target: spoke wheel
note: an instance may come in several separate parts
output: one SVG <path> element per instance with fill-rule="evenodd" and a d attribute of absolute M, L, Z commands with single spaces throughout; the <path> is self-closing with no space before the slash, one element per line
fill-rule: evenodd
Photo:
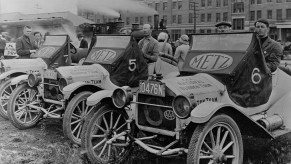
<path fill-rule="evenodd" d="M 0 94 L 1 98 L 0 103 L 0 114 L 3 118 L 8 119 L 7 110 L 8 101 L 10 97 L 12 92 L 17 86 L 18 85 L 11 85 L 11 79 L 7 80 L 1 84 L 0 89 Z"/>
<path fill-rule="evenodd" d="M 65 137 L 66 137 L 76 144 L 80 145 L 81 143 L 81 134 L 84 123 L 89 113 L 93 108 L 92 106 L 90 107 L 86 105 L 86 99 L 93 93 L 85 91 L 78 94 L 72 98 L 67 107 L 65 111 L 63 122 L 63 130 Z"/>
<path fill-rule="evenodd" d="M 93 163 L 119 163 L 125 160 L 129 154 L 132 148 L 131 143 L 128 137 L 124 136 L 117 139 L 112 144 L 108 144 L 107 141 L 117 134 L 122 132 L 127 129 L 127 125 L 126 121 L 128 117 L 126 113 L 121 109 L 117 109 L 110 105 L 104 105 L 96 112 L 90 120 L 84 131 L 85 133 L 82 139 L 82 148 L 86 150 L 89 160 Z"/>
<path fill-rule="evenodd" d="M 196 164 L 241 164 L 243 161 L 243 144 L 241 134 L 239 129 L 237 125 L 233 119 L 226 115 L 222 114 L 213 117 L 209 122 L 197 126 L 192 136 L 189 146 L 187 158 L 187 163 Z"/>
<path fill-rule="evenodd" d="M 8 117 L 9 119 L 12 124 L 19 129 L 25 129 L 30 128 L 36 125 L 40 119 L 41 117 L 42 112 L 35 109 L 31 108 L 27 105 L 32 104 L 36 106 L 40 106 L 40 104 L 37 100 L 37 95 L 38 91 L 37 88 L 33 87 L 33 88 L 30 87 L 26 84 L 21 84 L 13 91 L 10 98 L 8 102 L 8 111 L 7 109 Z"/>

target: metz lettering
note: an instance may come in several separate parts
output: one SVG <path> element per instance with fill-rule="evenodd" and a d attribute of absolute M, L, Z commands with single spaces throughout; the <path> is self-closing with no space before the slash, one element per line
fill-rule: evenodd
<path fill-rule="evenodd" d="M 213 97 L 215 98 L 207 98 L 199 100 L 197 100 L 196 104 L 197 102 L 197 106 L 198 105 L 206 101 L 218 102 L 216 101 L 218 101 L 217 97 Z"/>
<path fill-rule="evenodd" d="M 190 66 L 196 69 L 206 71 L 217 70 L 224 69 L 228 67 L 232 64 L 232 59 L 230 56 L 223 54 L 208 53 L 206 54 L 199 55 L 193 58 L 190 62 Z"/>

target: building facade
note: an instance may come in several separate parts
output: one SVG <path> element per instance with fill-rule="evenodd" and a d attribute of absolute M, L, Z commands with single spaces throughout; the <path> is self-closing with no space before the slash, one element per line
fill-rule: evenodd
<path fill-rule="evenodd" d="M 138 23 L 141 25 L 145 23 L 154 24 L 154 14 L 159 14 L 159 20 L 163 19 L 173 41 L 177 39 L 183 34 L 198 33 L 211 33 L 216 32 L 215 24 L 222 21 L 228 22 L 232 24 L 232 30 L 237 32 L 242 31 L 253 31 L 254 27 L 254 23 L 257 19 L 264 18 L 270 20 L 270 35 L 273 39 L 278 40 L 285 41 L 290 38 L 291 42 L 291 0 L 143 0 L 143 2 L 158 13 L 152 13 L 152 15 L 143 15 L 135 13 L 125 12 L 120 12 L 122 19 L 125 23 L 126 26 L 130 27 L 134 23 Z M 117 21 L 118 18 L 109 17 L 91 12 L 79 10 L 79 15 L 98 23 L 104 23 L 113 21 Z"/>

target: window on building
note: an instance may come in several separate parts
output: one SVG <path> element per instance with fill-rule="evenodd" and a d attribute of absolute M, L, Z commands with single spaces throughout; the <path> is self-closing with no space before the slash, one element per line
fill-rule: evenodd
<path fill-rule="evenodd" d="M 255 11 L 250 11 L 250 21 L 255 21 Z"/>
<path fill-rule="evenodd" d="M 182 1 L 178 1 L 178 10 L 182 9 Z"/>
<path fill-rule="evenodd" d="M 205 22 L 205 14 L 201 14 L 201 22 Z"/>
<path fill-rule="evenodd" d="M 221 17 L 220 13 L 216 13 L 216 22 L 220 22 L 221 21 Z"/>
<path fill-rule="evenodd" d="M 291 2 L 291 0 L 286 0 L 286 2 Z"/>
<path fill-rule="evenodd" d="M 291 9 L 286 9 L 286 19 L 291 19 Z"/>
<path fill-rule="evenodd" d="M 251 4 L 255 4 L 255 0 L 251 0 L 250 2 Z"/>
<path fill-rule="evenodd" d="M 159 10 L 159 6 L 160 4 L 159 3 L 155 3 L 155 10 L 158 11 Z"/>
<path fill-rule="evenodd" d="M 276 0 L 277 3 L 282 3 L 282 0 Z"/>
<path fill-rule="evenodd" d="M 188 22 L 191 23 L 195 22 L 194 21 L 194 17 L 193 16 L 194 14 L 193 13 L 189 13 L 189 18 Z"/>
<path fill-rule="evenodd" d="M 148 24 L 151 24 L 152 22 L 152 16 L 148 16 L 147 20 Z"/>
<path fill-rule="evenodd" d="M 244 28 L 244 19 L 233 19 L 233 29 L 236 30 L 243 30 Z"/>
<path fill-rule="evenodd" d="M 211 13 L 207 13 L 207 22 L 211 22 Z"/>
<path fill-rule="evenodd" d="M 223 21 L 228 21 L 228 12 L 224 12 L 223 15 Z"/>
<path fill-rule="evenodd" d="M 204 33 L 204 29 L 200 29 L 200 33 Z"/>
<path fill-rule="evenodd" d="M 172 39 L 174 40 L 178 40 L 180 38 L 181 34 L 181 30 L 172 30 Z"/>
<path fill-rule="evenodd" d="M 267 0 L 267 2 L 272 2 L 272 0 Z"/>
<path fill-rule="evenodd" d="M 207 33 L 211 33 L 211 29 L 207 29 Z"/>
<path fill-rule="evenodd" d="M 212 0 L 208 0 L 208 1 L 207 4 L 208 2 L 207 6 L 212 6 Z"/>
<path fill-rule="evenodd" d="M 176 15 L 173 15 L 172 18 L 172 23 L 176 23 Z"/>
<path fill-rule="evenodd" d="M 140 25 L 143 25 L 144 23 L 144 17 L 140 17 Z"/>
<path fill-rule="evenodd" d="M 163 2 L 163 10 L 167 10 L 168 4 L 167 2 Z"/>
<path fill-rule="evenodd" d="M 139 23 L 139 17 L 135 17 L 135 23 Z"/>
<path fill-rule="evenodd" d="M 257 0 L 257 4 L 262 4 L 262 0 Z"/>
<path fill-rule="evenodd" d="M 272 19 L 272 10 L 267 10 L 267 19 Z"/>
<path fill-rule="evenodd" d="M 130 17 L 126 17 L 126 25 L 130 25 Z"/>
<path fill-rule="evenodd" d="M 220 7 L 221 5 L 221 0 L 216 0 L 216 7 Z"/>
<path fill-rule="evenodd" d="M 189 0 L 189 10 L 194 10 L 194 5 L 195 5 L 193 0 Z"/>
<path fill-rule="evenodd" d="M 96 23 L 100 23 L 100 19 L 97 19 Z"/>
<path fill-rule="evenodd" d="M 182 24 L 182 15 L 178 15 L 178 24 Z"/>
<path fill-rule="evenodd" d="M 152 3 L 148 3 L 148 7 L 151 8 L 152 8 Z"/>
<path fill-rule="evenodd" d="M 242 2 L 235 2 L 233 5 L 233 13 L 243 13 L 244 11 L 244 3 Z"/>
<path fill-rule="evenodd" d="M 257 10 L 257 20 L 262 18 L 262 11 L 261 10 Z"/>
<path fill-rule="evenodd" d="M 277 16 L 277 20 L 282 20 L 282 9 L 277 9 L 276 12 Z"/>
<path fill-rule="evenodd" d="M 195 32 L 194 29 L 186 29 L 185 32 L 187 35 L 192 34 L 196 33 Z"/>
<path fill-rule="evenodd" d="M 167 15 L 163 15 L 164 23 L 165 27 L 167 24 Z"/>
<path fill-rule="evenodd" d="M 177 1 L 173 2 L 172 3 L 172 9 L 177 9 Z"/>
<path fill-rule="evenodd" d="M 223 0 L 223 6 L 228 6 L 228 0 Z"/>
<path fill-rule="evenodd" d="M 205 0 L 201 0 L 201 7 L 205 7 Z"/>

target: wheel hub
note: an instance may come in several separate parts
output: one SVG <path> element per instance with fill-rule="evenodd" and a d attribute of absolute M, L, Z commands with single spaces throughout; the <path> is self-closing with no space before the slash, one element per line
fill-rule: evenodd
<path fill-rule="evenodd" d="M 222 151 L 219 146 L 216 146 L 213 151 L 213 160 L 218 163 L 226 162 L 227 160 L 226 156 L 225 155 Z"/>

